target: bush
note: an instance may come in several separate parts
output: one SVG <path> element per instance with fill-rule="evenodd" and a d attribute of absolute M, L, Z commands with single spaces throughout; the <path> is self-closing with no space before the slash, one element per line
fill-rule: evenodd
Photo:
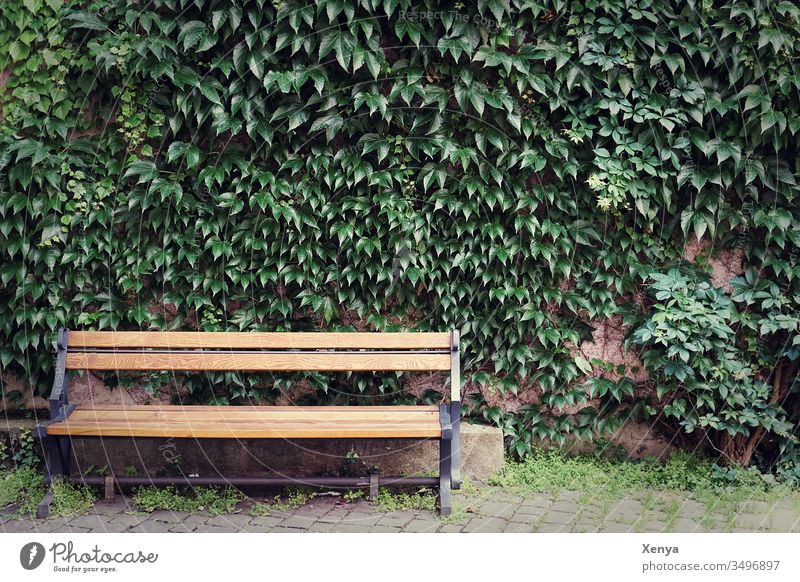
<path fill-rule="evenodd" d="M 656 386 L 656 396 L 665 402 L 662 409 L 666 417 L 675 419 L 686 433 L 699 432 L 699 442 L 710 441 L 726 463 L 748 465 L 761 440 L 791 439 L 792 423 L 785 407 L 788 383 L 783 381 L 781 366 L 775 372 L 766 366 L 787 359 L 786 328 L 793 334 L 800 318 L 783 316 L 776 309 L 759 320 L 745 310 L 739 310 L 730 295 L 693 275 L 687 275 L 674 268 L 666 274 L 650 274 L 654 282 L 648 289 L 656 301 L 646 322 L 633 332 L 632 340 L 646 349 L 643 358 Z M 736 281 L 737 297 L 742 297 L 741 288 L 747 284 L 746 277 Z M 769 329 L 776 320 L 789 323 L 792 327 Z M 775 342 L 772 335 L 784 335 L 784 342 Z M 747 308 L 753 302 L 742 301 Z"/>

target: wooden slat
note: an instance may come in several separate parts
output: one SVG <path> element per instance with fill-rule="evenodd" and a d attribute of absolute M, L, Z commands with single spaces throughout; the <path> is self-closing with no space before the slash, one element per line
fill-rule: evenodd
<path fill-rule="evenodd" d="M 194 407 L 165 407 L 149 412 L 138 409 L 130 413 L 131 418 L 126 419 L 113 416 L 118 413 L 126 413 L 123 406 L 116 410 L 76 409 L 66 420 L 50 424 L 47 431 L 49 435 L 203 438 L 393 438 L 436 438 L 442 436 L 438 416 L 425 407 L 424 414 L 415 415 L 405 409 L 394 415 L 379 413 L 380 418 L 365 417 L 365 407 L 311 407 L 317 410 L 316 417 L 295 418 L 289 406 L 280 410 L 269 410 L 277 407 L 242 407 L 244 415 L 237 413 L 238 419 L 231 419 L 229 411 L 239 407 L 216 407 L 219 413 L 213 414 L 207 407 L 194 413 Z M 286 413 L 285 417 L 275 416 L 276 412 Z"/>
<path fill-rule="evenodd" d="M 430 332 L 254 332 L 114 332 L 69 331 L 68 342 L 70 348 L 162 348 L 279 349 L 283 348 L 300 349 L 448 349 L 450 333 Z"/>
<path fill-rule="evenodd" d="M 186 419 L 215 421 L 220 420 L 236 423 L 244 422 L 329 421 L 373 422 L 381 420 L 389 422 L 422 422 L 438 420 L 438 407 L 420 407 L 420 411 L 412 407 L 397 407 L 398 410 L 366 406 L 362 407 L 342 407 L 246 406 L 224 407 L 202 406 L 179 406 L 165 407 L 143 406 L 119 406 L 102 409 L 84 406 L 80 406 L 70 415 L 70 419 L 86 420 L 91 419 L 98 422 L 117 421 L 137 423 L 158 420 L 169 422 L 176 421 L 181 422 Z"/>
<path fill-rule="evenodd" d="M 354 352 L 348 354 L 319 352 L 273 353 L 269 354 L 247 353 L 238 354 L 217 352 L 160 354 L 146 353 L 92 353 L 68 352 L 66 365 L 67 369 L 102 370 L 116 370 L 231 371 L 235 370 L 248 371 L 418 371 L 450 370 L 450 354 L 389 354 Z"/>
<path fill-rule="evenodd" d="M 306 411 L 311 412 L 330 409 L 343 410 L 350 414 L 391 411 L 396 412 L 421 413 L 439 413 L 439 407 L 435 405 L 422 405 L 372 406 L 368 405 L 360 406 L 275 406 L 271 405 L 257 406 L 215 406 L 211 404 L 97 404 L 78 404 L 76 410 L 115 411 L 122 411 L 175 410 L 176 406 L 191 410 L 198 410 L 246 411 L 252 409 L 273 411 L 277 413 L 283 411 Z"/>

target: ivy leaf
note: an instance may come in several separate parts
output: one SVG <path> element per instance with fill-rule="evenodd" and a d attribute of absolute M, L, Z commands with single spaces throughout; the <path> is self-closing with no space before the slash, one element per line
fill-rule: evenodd
<path fill-rule="evenodd" d="M 70 28 L 79 29 L 85 29 L 99 31 L 106 31 L 107 27 L 99 18 L 96 14 L 85 10 L 72 12 L 65 16 L 65 19 L 73 21 L 73 23 Z"/>
<path fill-rule="evenodd" d="M 132 163 L 131 163 L 127 171 L 123 174 L 123 178 L 134 176 L 139 176 L 137 183 L 142 183 L 154 180 L 158 175 L 158 170 L 154 162 L 147 160 L 138 160 Z"/>
<path fill-rule="evenodd" d="M 207 31 L 205 23 L 201 21 L 193 20 L 195 21 L 189 21 L 182 26 L 178 38 L 178 42 L 183 44 L 184 52 L 195 46 L 200 44 L 205 38 Z"/>

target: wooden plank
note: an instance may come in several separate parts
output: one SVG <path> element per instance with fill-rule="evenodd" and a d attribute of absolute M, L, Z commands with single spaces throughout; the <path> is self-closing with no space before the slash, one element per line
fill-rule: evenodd
<path fill-rule="evenodd" d="M 125 408 L 110 410 L 76 409 L 70 416 L 70 422 L 129 422 L 136 423 L 156 421 L 169 422 L 184 422 L 188 419 L 194 422 L 206 421 L 211 422 L 310 422 L 374 422 L 378 421 L 397 422 L 438 422 L 438 410 L 425 410 L 420 412 L 406 411 L 363 411 L 351 412 L 326 408 L 299 410 L 289 407 L 283 410 L 272 410 L 268 407 L 227 408 L 212 410 L 189 406 L 185 407 L 175 406 L 172 410 L 164 408 L 140 407 L 147 410 L 138 409 L 130 410 Z"/>
<path fill-rule="evenodd" d="M 80 422 L 69 420 L 48 425 L 48 435 L 94 436 L 205 438 L 372 438 L 437 438 L 441 436 L 441 428 L 437 422 L 398 423 L 376 422 L 352 423 L 304 423 L 300 422 L 246 423 L 236 424 L 200 422 L 168 423 L 148 423 L 134 424 L 122 422 Z"/>
<path fill-rule="evenodd" d="M 275 353 L 266 354 L 250 353 L 237 354 L 233 353 L 211 352 L 204 353 L 190 352 L 169 354 L 135 353 L 92 353 L 68 352 L 66 369 L 104 370 L 246 371 L 429 371 L 450 369 L 450 354 L 386 354 L 357 352 L 349 353 L 315 352 Z"/>
<path fill-rule="evenodd" d="M 338 411 L 344 411 L 348 414 L 356 414 L 360 412 L 393 411 L 410 412 L 432 412 L 439 413 L 439 407 L 435 405 L 429 405 L 423 404 L 419 405 L 375 406 L 368 405 L 360 406 L 276 406 L 270 405 L 216 406 L 209 404 L 78 404 L 76 411 L 84 412 L 88 410 L 104 411 L 127 410 L 131 411 L 146 410 L 174 410 L 178 408 L 185 410 L 221 410 L 225 411 L 234 410 L 267 410 L 281 411 L 285 410 L 315 411 L 334 409 Z"/>
<path fill-rule="evenodd" d="M 168 348 L 267 349 L 449 349 L 450 334 L 446 332 L 154 332 L 70 331 L 68 336 L 69 348 Z"/>

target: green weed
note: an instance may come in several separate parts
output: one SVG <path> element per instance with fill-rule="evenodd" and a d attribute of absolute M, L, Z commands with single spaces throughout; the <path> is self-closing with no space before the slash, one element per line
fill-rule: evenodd
<path fill-rule="evenodd" d="M 181 493 L 173 486 L 161 488 L 157 487 L 148 486 L 137 489 L 133 497 L 133 503 L 135 507 L 147 512 L 158 510 L 167 510 L 189 512 L 205 511 L 212 515 L 234 512 L 236 504 L 243 500 L 244 496 L 236 489 L 229 487 L 221 489 L 213 487 L 193 487 L 186 493 Z"/>
<path fill-rule="evenodd" d="M 53 494 L 53 501 L 50 512 L 53 517 L 68 517 L 85 513 L 91 509 L 97 499 L 95 494 L 92 489 L 88 486 L 80 484 L 74 484 L 57 479 L 52 482 Z"/>
<path fill-rule="evenodd" d="M 256 516 L 264 516 L 279 512 L 287 512 L 305 505 L 314 497 L 314 491 L 303 488 L 289 488 L 285 497 L 279 495 L 274 497 L 271 501 L 254 503 L 250 510 L 251 515 Z"/>
<path fill-rule="evenodd" d="M 436 505 L 436 498 L 432 493 L 427 491 L 412 493 L 394 493 L 385 488 L 380 488 L 377 499 L 377 508 L 381 511 L 386 512 L 408 510 L 422 510 L 435 511 Z"/>

